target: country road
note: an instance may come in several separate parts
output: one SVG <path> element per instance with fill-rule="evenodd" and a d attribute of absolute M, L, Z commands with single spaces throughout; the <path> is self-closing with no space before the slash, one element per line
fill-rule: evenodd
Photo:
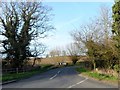
<path fill-rule="evenodd" d="M 65 68 L 60 68 L 54 69 L 38 75 L 36 75 L 30 78 L 17 81 L 17 82 L 12 83 L 3 85 L 2 88 L 117 88 L 119 87 L 115 86 L 110 85 L 97 81 L 92 80 L 88 78 L 83 78 L 85 77 L 78 76 L 78 74 L 75 70 L 74 68 L 76 67 L 63 67 Z"/>

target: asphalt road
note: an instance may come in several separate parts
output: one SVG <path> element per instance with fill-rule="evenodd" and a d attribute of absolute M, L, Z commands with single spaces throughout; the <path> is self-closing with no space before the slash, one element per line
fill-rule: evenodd
<path fill-rule="evenodd" d="M 116 86 L 109 85 L 95 80 L 88 79 L 90 78 L 85 78 L 77 75 L 79 74 L 77 73 L 74 68 L 76 67 L 63 67 L 65 68 L 60 68 L 54 69 L 38 75 L 36 75 L 30 78 L 22 80 L 16 82 L 3 85 L 2 88 L 119 88 Z"/>

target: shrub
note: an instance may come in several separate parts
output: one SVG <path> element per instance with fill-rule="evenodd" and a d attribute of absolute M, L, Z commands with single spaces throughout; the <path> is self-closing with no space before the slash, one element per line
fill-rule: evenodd
<path fill-rule="evenodd" d="M 119 65 L 114 65 L 114 70 L 119 73 Z"/>

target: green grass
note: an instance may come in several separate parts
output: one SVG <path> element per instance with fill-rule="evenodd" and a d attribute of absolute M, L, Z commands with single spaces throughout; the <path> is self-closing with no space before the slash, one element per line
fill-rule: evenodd
<path fill-rule="evenodd" d="M 102 74 L 88 70 L 84 68 L 76 68 L 76 70 L 82 74 L 83 74 L 96 79 L 103 80 L 117 81 L 118 79 L 118 77 L 113 76 L 105 74 Z"/>
<path fill-rule="evenodd" d="M 36 74 L 38 74 L 44 72 L 48 70 L 48 68 L 49 68 L 53 65 L 42 65 L 42 68 L 36 69 L 37 70 L 32 70 L 28 72 L 15 73 L 9 74 L 4 74 L 2 77 L 1 79 L 0 77 L 0 81 L 2 79 L 3 82 L 6 81 L 14 80 L 19 79 L 28 78 Z"/>
<path fill-rule="evenodd" d="M 77 71 L 81 73 L 88 72 L 90 72 L 86 69 L 81 67 L 82 68 L 76 68 Z"/>

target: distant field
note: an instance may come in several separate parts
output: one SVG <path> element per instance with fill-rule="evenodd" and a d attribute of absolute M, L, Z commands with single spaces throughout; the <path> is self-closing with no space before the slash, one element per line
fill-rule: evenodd
<path fill-rule="evenodd" d="M 61 56 L 57 57 L 51 57 L 47 58 L 39 59 L 36 60 L 36 64 L 56 64 L 60 62 L 63 62 L 72 63 L 70 57 L 64 57 Z M 28 62 L 33 63 L 33 59 Z"/>
<path fill-rule="evenodd" d="M 60 62 L 72 63 L 71 58 L 68 56 L 58 56 L 60 57 L 57 56 L 55 57 L 51 57 L 47 58 L 39 59 L 36 60 L 36 64 L 56 64 Z M 78 62 L 84 60 L 82 59 L 86 59 L 86 57 L 81 57 L 83 58 L 80 58 Z M 29 61 L 29 63 L 33 63 L 33 59 Z"/>

